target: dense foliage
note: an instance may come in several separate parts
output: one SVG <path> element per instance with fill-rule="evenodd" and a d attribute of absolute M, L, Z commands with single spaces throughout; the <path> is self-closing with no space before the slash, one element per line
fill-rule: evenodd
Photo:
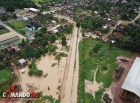
<path fill-rule="evenodd" d="M 0 6 L 1 6 L 5 7 L 6 10 L 10 12 L 16 11 L 14 10 L 16 9 L 21 9 L 31 7 L 36 7 L 34 8 L 38 7 L 30 0 L 0 0 Z"/>
<path fill-rule="evenodd" d="M 120 37 L 119 38 L 117 43 L 119 47 L 134 51 L 135 52 L 136 52 L 140 53 L 140 34 L 139 36 L 140 30 L 138 26 L 134 26 L 131 28 L 130 26 L 126 26 L 124 29 L 124 35 Z"/>
<path fill-rule="evenodd" d="M 35 62 L 33 61 L 32 60 L 31 64 L 28 65 L 29 69 L 30 69 L 28 73 L 30 76 L 35 75 L 35 76 L 39 76 L 39 77 L 43 75 L 43 71 L 42 70 L 38 70 L 38 68 L 36 66 Z"/>

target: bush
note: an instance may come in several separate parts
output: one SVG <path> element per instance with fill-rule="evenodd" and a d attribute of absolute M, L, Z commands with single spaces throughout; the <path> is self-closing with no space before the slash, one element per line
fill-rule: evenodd
<path fill-rule="evenodd" d="M 40 77 L 41 75 L 42 77 L 43 71 L 41 70 L 37 70 L 37 74 L 36 75 Z"/>
<path fill-rule="evenodd" d="M 102 68 L 102 70 L 108 70 L 107 66 L 105 65 L 103 65 Z"/>
<path fill-rule="evenodd" d="M 54 63 L 50 66 L 54 67 L 57 63 Z"/>

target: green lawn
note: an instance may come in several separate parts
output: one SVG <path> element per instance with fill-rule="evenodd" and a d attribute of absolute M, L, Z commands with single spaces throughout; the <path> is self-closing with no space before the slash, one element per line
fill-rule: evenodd
<path fill-rule="evenodd" d="M 5 69 L 0 70 L 0 83 L 4 82 L 11 78 L 12 78 L 12 73 L 11 75 L 10 70 L 9 72 L 7 68 L 3 68 Z"/>
<path fill-rule="evenodd" d="M 81 42 L 79 46 L 80 48 L 81 49 L 81 46 L 85 45 L 84 62 L 85 70 L 85 79 L 90 80 L 88 81 L 93 81 L 94 77 L 93 79 L 93 72 L 91 71 L 95 71 L 95 70 L 98 65 L 98 71 L 96 77 L 97 82 L 103 82 L 104 87 L 109 87 L 112 81 L 112 74 L 116 66 L 117 66 L 116 61 L 116 57 L 120 55 L 124 55 L 130 57 L 134 54 L 129 51 L 123 50 L 119 48 L 118 48 L 115 46 L 113 46 L 110 48 L 109 44 L 105 44 L 105 43 L 99 40 L 97 40 L 85 39 L 85 40 Z M 89 54 L 91 50 L 96 44 L 100 44 L 101 46 L 100 50 L 98 54 L 92 57 L 91 58 Z M 106 66 L 108 69 L 106 71 L 102 69 L 102 66 Z M 83 50 L 79 50 L 81 51 Z M 80 59 L 82 59 L 81 57 Z M 85 44 L 84 43 L 85 41 Z"/>
<path fill-rule="evenodd" d="M 134 54 L 133 53 L 129 51 L 125 50 L 123 50 L 119 48 L 114 45 L 111 46 L 111 49 L 109 44 L 107 44 L 100 40 L 94 40 L 89 38 L 82 40 L 79 44 L 79 63 L 80 67 L 79 76 L 78 93 L 78 103 L 82 102 L 82 101 L 86 102 L 88 97 L 85 96 L 84 89 L 84 79 L 91 81 L 93 81 L 94 80 L 93 73 L 96 69 L 98 65 L 98 70 L 96 76 L 96 81 L 103 84 L 103 89 L 106 88 L 108 88 L 111 84 L 113 80 L 112 76 L 113 72 L 117 65 L 116 61 L 116 57 L 120 55 L 122 55 L 130 57 Z M 95 55 L 91 57 L 90 55 L 90 51 L 98 44 L 102 45 L 101 46 L 98 53 Z M 103 66 L 106 66 L 107 68 L 107 70 L 105 70 L 104 71 Z M 98 96 L 95 98 L 97 102 Z M 101 96 L 102 92 L 101 92 L 99 96 Z M 86 98 L 83 98 L 83 96 L 86 97 Z M 98 102 L 98 103 L 102 102 L 100 101 Z M 101 91 L 103 91 L 102 89 Z"/>
<path fill-rule="evenodd" d="M 0 35 L 10 32 L 9 31 L 8 29 L 3 29 L 1 30 L 0 31 Z"/>
<path fill-rule="evenodd" d="M 27 23 L 20 20 L 21 21 L 11 22 L 10 25 L 12 26 L 16 29 L 24 28 L 25 27 Z"/>

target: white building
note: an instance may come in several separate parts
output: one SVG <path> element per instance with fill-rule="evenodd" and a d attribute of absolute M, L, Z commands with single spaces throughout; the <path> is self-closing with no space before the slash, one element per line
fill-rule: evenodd
<path fill-rule="evenodd" d="M 34 31 L 35 29 L 36 28 L 30 25 L 28 25 L 27 24 L 26 29 L 30 31 Z"/>
<path fill-rule="evenodd" d="M 23 17 L 22 20 L 27 22 L 28 20 L 28 18 L 27 17 Z"/>
<path fill-rule="evenodd" d="M 41 11 L 40 10 L 33 8 L 29 8 L 29 11 L 37 13 Z"/>
<path fill-rule="evenodd" d="M 20 66 L 26 66 L 27 65 L 27 61 L 24 59 L 20 59 L 19 62 Z"/>
<path fill-rule="evenodd" d="M 139 97 L 140 97 L 140 58 L 138 57 L 137 56 L 133 64 L 130 69 L 128 75 L 127 73 L 126 79 L 125 79 L 123 84 L 121 88 L 123 89 L 121 90 L 126 90 L 135 94 Z"/>

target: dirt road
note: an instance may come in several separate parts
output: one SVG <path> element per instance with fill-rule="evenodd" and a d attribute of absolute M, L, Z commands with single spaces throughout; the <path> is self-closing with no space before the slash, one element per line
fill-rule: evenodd
<path fill-rule="evenodd" d="M 81 41 L 82 33 L 80 32 L 81 28 L 81 26 L 78 31 L 78 35 L 77 46 L 76 54 L 75 58 L 76 62 L 75 61 L 76 65 L 76 66 L 74 70 L 73 80 L 72 87 L 71 99 L 71 103 L 77 103 L 77 96 L 78 98 L 77 92 L 78 88 L 79 74 L 79 50 L 78 50 L 80 39 Z"/>
<path fill-rule="evenodd" d="M 123 20 L 121 20 L 112 28 L 111 29 L 108 34 L 105 35 L 101 38 L 104 40 L 110 35 L 111 35 L 112 32 L 116 27 L 117 26 L 123 22 Z M 130 23 L 134 23 L 136 19 L 137 20 L 140 16 L 140 14 L 137 15 L 139 16 L 134 17 L 136 18 L 129 22 Z"/>
<path fill-rule="evenodd" d="M 79 62 L 78 55 L 79 57 L 78 50 L 78 38 L 77 33 L 78 35 L 80 30 L 78 30 L 77 26 L 76 28 L 76 23 L 74 21 L 67 17 L 59 15 L 56 15 L 57 17 L 62 19 L 63 18 L 74 24 L 74 28 L 72 36 L 70 45 L 70 49 L 68 55 L 66 63 L 65 70 L 62 83 L 61 87 L 61 91 L 60 95 L 61 99 L 61 103 L 76 103 L 77 101 L 77 90 L 78 82 L 79 66 Z M 75 60 L 76 62 L 76 69 L 75 66 Z"/>
<path fill-rule="evenodd" d="M 18 33 L 9 27 L 7 25 L 3 24 L 6 28 L 10 30 L 10 33 L 11 35 L 14 34 L 18 35 L 21 39 L 23 39 L 27 38 L 22 35 Z"/>

